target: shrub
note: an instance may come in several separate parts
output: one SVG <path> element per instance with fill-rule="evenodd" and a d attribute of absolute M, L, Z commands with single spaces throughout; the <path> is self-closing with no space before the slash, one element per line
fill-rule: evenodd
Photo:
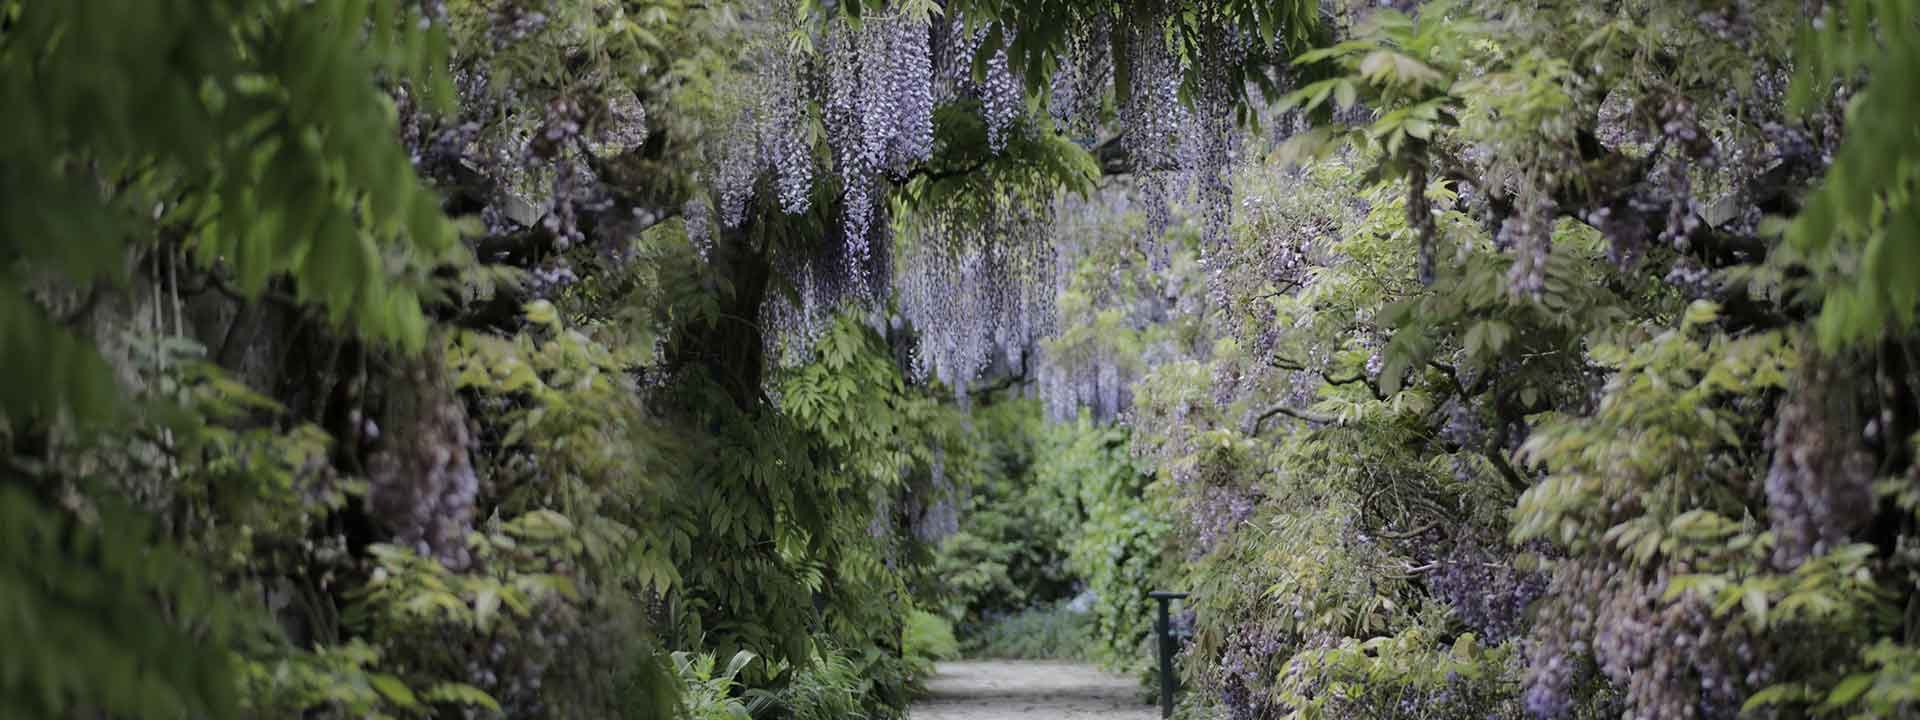
<path fill-rule="evenodd" d="M 672 655 L 679 682 L 684 717 L 693 720 L 745 720 L 761 707 L 759 703 L 749 704 L 735 696 L 740 686 L 736 678 L 742 670 L 756 658 L 751 652 L 741 651 L 734 655 L 725 668 L 716 672 L 716 659 L 712 654 L 677 652 Z"/>
<path fill-rule="evenodd" d="M 1144 595 L 1149 589 L 1170 584 L 1174 564 L 1168 554 L 1170 522 L 1148 490 L 1154 477 L 1128 455 L 1129 431 L 1122 427 L 1090 423 L 1084 416 L 1078 423 L 1052 427 L 1036 470 L 1037 486 L 1052 494 L 1051 509 L 1072 515 L 1073 531 L 1068 566 L 1094 595 L 1088 625 L 1090 658 L 1116 669 L 1139 672 L 1151 664 L 1151 653 L 1141 651 L 1151 632 L 1154 610 Z"/>
<path fill-rule="evenodd" d="M 1170 583 L 1169 520 L 1149 491 L 1154 476 L 1128 455 L 1128 430 L 1084 417 L 1073 423 L 1043 424 L 1036 407 L 1009 404 L 985 427 L 1001 446 L 1002 463 L 971 496 L 962 529 L 942 546 L 934 567 L 946 596 L 948 617 L 956 619 L 971 651 L 998 658 L 1084 658 L 1130 672 L 1150 666 L 1152 653 L 1141 651 L 1151 631 L 1153 611 L 1144 591 Z M 1091 590 L 1092 606 L 1082 613 L 1069 613 L 1063 606 L 1076 586 Z"/>
<path fill-rule="evenodd" d="M 1469 632 L 1446 641 L 1430 627 L 1416 625 L 1399 633 L 1362 640 L 1345 638 L 1335 647 L 1302 651 L 1289 660 L 1278 678 L 1276 693 L 1281 702 L 1302 717 L 1363 717 L 1387 720 L 1426 720 L 1432 718 L 1521 718 L 1511 644 L 1486 648 Z"/>
<path fill-rule="evenodd" d="M 1068 597 L 1074 590 L 1075 580 L 1067 566 L 1067 545 L 1078 521 L 1077 513 L 1060 504 L 1064 498 L 1037 483 L 1035 442 L 1047 434 L 1038 404 L 1031 400 L 1002 400 L 976 411 L 977 434 L 984 445 L 979 477 L 967 493 L 961 512 L 961 528 L 940 545 L 930 573 L 943 600 L 942 611 L 964 629 L 989 617 L 1008 614 Z"/>
<path fill-rule="evenodd" d="M 983 625 L 968 641 L 969 654 L 976 657 L 1002 659 L 1086 659 L 1092 655 L 1093 618 L 1089 613 L 1075 610 L 1067 601 L 1046 606 L 1033 608 L 999 618 Z"/>
<path fill-rule="evenodd" d="M 794 671 L 786 687 L 778 693 L 767 695 L 774 705 L 785 712 L 778 716 L 801 720 L 861 720 L 874 717 L 891 717 L 897 715 L 893 708 L 875 708 L 869 706 L 877 681 L 848 655 L 836 651 L 828 650 L 814 656 L 809 664 Z"/>
<path fill-rule="evenodd" d="M 903 654 L 917 672 L 930 673 L 935 661 L 956 659 L 961 651 L 952 626 L 946 619 L 932 613 L 916 609 L 907 614 L 903 644 Z"/>

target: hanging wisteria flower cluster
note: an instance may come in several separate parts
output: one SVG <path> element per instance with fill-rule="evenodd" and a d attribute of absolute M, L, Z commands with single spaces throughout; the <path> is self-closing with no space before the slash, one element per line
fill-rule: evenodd
<path fill-rule="evenodd" d="M 842 191 L 840 214 L 846 240 L 853 245 L 852 259 L 864 258 L 870 250 L 870 225 L 884 222 L 884 174 L 896 174 L 931 157 L 933 146 L 933 82 L 929 24 L 926 19 L 897 15 L 867 18 L 858 27 L 842 24 L 830 31 L 823 55 L 825 92 L 824 121 Z"/>
<path fill-rule="evenodd" d="M 1063 132 L 1076 137 L 1093 138 L 1099 131 L 1100 115 L 1107 90 L 1113 82 L 1111 46 L 1113 19 L 1103 12 L 1080 24 L 1070 38 L 1062 61 L 1052 78 L 1048 99 L 1048 108 L 1058 128 Z"/>
<path fill-rule="evenodd" d="M 1197 317 L 1202 310 L 1197 294 L 1181 292 L 1188 274 L 1177 268 L 1165 273 L 1110 272 L 1115 263 L 1131 263 L 1143 258 L 1130 222 L 1122 219 L 1139 208 L 1138 195 L 1129 188 L 1117 187 L 1082 196 L 1066 196 L 1055 204 L 1054 219 L 1059 265 L 1076 277 L 1062 276 L 1063 290 L 1102 298 L 1102 310 L 1120 310 L 1112 318 L 1120 323 L 1119 333 L 1077 332 L 1058 335 L 1045 343 L 1037 372 L 1037 393 L 1051 418 L 1070 422 L 1083 408 L 1102 421 L 1117 419 L 1130 409 L 1133 385 L 1160 364 L 1189 357 L 1193 350 L 1165 337 L 1138 347 L 1131 344 L 1147 328 L 1167 322 L 1173 317 Z M 1082 302 L 1076 312 L 1061 311 L 1063 327 L 1095 322 Z"/>
<path fill-rule="evenodd" d="M 1221 21 L 1201 24 L 1199 50 L 1192 69 L 1194 80 L 1189 105 L 1177 105 L 1179 115 L 1185 115 L 1179 139 L 1177 157 L 1184 187 L 1191 193 L 1202 232 L 1201 263 L 1208 266 L 1209 302 L 1215 307 L 1226 307 L 1224 270 L 1219 259 L 1229 241 L 1228 228 L 1232 218 L 1230 175 L 1238 137 L 1232 114 L 1231 68 L 1244 60 L 1246 39 Z"/>
<path fill-rule="evenodd" d="M 750 55 L 743 79 L 751 90 L 711 149 L 712 210 L 690 206 L 686 219 L 703 256 L 711 254 L 716 233 L 752 222 L 756 201 L 787 215 L 813 214 L 832 229 L 823 236 L 787 241 L 774 260 L 781 290 L 769 294 L 765 311 L 775 356 L 787 362 L 803 361 L 829 316 L 850 305 L 876 311 L 893 295 L 917 339 L 912 362 L 920 380 L 938 379 L 958 391 L 998 363 L 1012 372 L 1027 367 L 1028 355 L 1053 329 L 1053 300 L 1061 285 L 1052 240 L 1043 229 L 1054 223 L 1058 199 L 1043 193 L 989 194 L 953 202 L 960 207 L 912 207 L 912 217 L 895 218 L 889 194 L 927 169 L 936 152 L 935 108 L 961 102 L 978 111 L 989 156 L 1001 156 L 1049 118 L 1028 118 L 1027 79 L 1033 58 L 1016 54 L 1018 27 L 968 22 L 957 10 L 940 17 L 893 8 L 865 11 L 860 18 L 830 17 L 801 43 L 771 41 Z M 1244 61 L 1251 40 L 1216 11 L 1205 12 L 1199 36 L 1170 37 L 1169 28 L 1186 27 L 1166 11 L 1114 16 L 1099 14 L 1076 20 L 1044 85 L 1052 128 L 1082 134 L 1084 146 L 1116 147 L 1125 155 L 1133 202 L 1150 218 L 1144 239 L 1162 269 L 1171 253 L 1161 241 L 1176 206 L 1191 198 L 1208 246 L 1223 244 L 1233 212 L 1229 187 L 1237 152 L 1232 65 Z M 1079 377 L 1109 414 L 1121 411 L 1127 378 L 1115 367 L 1049 373 L 1042 362 L 1036 376 Z M 1106 93 L 1116 81 L 1119 103 L 1109 106 Z M 896 225 L 911 229 L 896 240 Z"/>
<path fill-rule="evenodd" d="M 932 157 L 934 82 L 931 26 L 927 18 L 898 13 L 867 16 L 861 23 L 833 20 L 818 40 L 819 51 L 810 55 L 773 42 L 755 52 L 743 80 L 751 89 L 727 131 L 715 139 L 711 150 L 717 158 L 712 191 L 719 227 L 710 222 L 702 200 L 692 201 L 687 212 L 689 236 L 704 258 L 712 254 L 714 230 L 737 228 L 748 222 L 751 206 L 762 194 L 785 215 L 825 214 L 834 221 L 826 237 L 809 238 L 774 255 L 775 270 L 791 291 L 769 293 L 764 312 L 774 330 L 766 339 L 774 356 L 788 363 L 803 361 L 831 315 L 849 303 L 873 308 L 887 296 L 891 236 L 886 194 L 888 181 Z M 818 106 L 825 148 L 816 144 L 810 112 Z"/>
<path fill-rule="evenodd" d="M 1172 222 L 1172 209 L 1189 201 L 1192 215 L 1199 220 L 1203 238 L 1202 263 L 1220 254 L 1232 218 L 1231 177 L 1238 154 L 1240 129 L 1235 124 L 1233 109 L 1238 89 L 1232 87 L 1233 67 L 1245 61 L 1252 38 L 1226 20 L 1219 6 L 1209 5 L 1195 9 L 1203 21 L 1194 25 L 1198 35 L 1178 40 L 1170 39 L 1165 31 L 1172 18 L 1144 12 L 1111 32 L 1122 33 L 1130 70 L 1118 109 L 1121 146 L 1125 151 L 1148 217 L 1146 243 L 1157 268 L 1164 268 L 1170 253 L 1160 241 Z"/>
<path fill-rule="evenodd" d="M 834 313 L 850 304 L 867 309 L 878 309 L 886 300 L 892 278 L 892 240 L 889 226 L 883 223 L 867 225 L 868 239 L 859 243 L 832 238 L 813 244 L 811 252 L 782 254 L 776 257 L 774 270 L 792 286 L 792 294 L 774 294 L 766 299 L 763 315 L 778 332 L 763 335 L 769 356 L 789 367 L 797 366 L 810 358 L 814 344 L 832 324 Z"/>
<path fill-rule="evenodd" d="M 956 18 L 945 24 L 933 64 L 939 103 L 970 99 L 978 102 L 985 125 L 990 149 L 995 155 L 1003 151 L 1025 107 L 1021 78 L 1014 77 L 1006 48 L 1012 43 L 1014 32 L 1005 29 L 1003 41 L 986 60 L 984 74 L 977 79 L 974 73 L 975 60 L 982 51 L 991 33 L 987 27 L 969 28 L 964 19 Z"/>
<path fill-rule="evenodd" d="M 1051 232 L 1052 208 L 1009 203 L 992 208 L 984 217 L 962 212 L 935 212 L 918 217 L 913 225 L 895 279 L 901 314 L 919 334 L 920 342 L 914 354 L 912 368 L 917 380 L 937 379 L 964 396 L 968 384 L 998 358 L 1009 368 L 1021 368 L 1027 361 L 1025 353 L 1053 331 L 1058 278 Z"/>
<path fill-rule="evenodd" d="M 785 363 L 803 361 L 831 315 L 850 304 L 875 310 L 887 298 L 890 282 L 902 293 L 903 316 L 922 334 L 915 369 L 923 380 L 935 377 L 959 389 L 982 370 L 997 347 L 1012 364 L 1049 328 L 1055 286 L 1048 238 L 1039 234 L 1051 211 L 1045 206 L 992 205 L 985 223 L 972 219 L 979 205 L 955 216 L 928 209 L 907 245 L 912 251 L 902 272 L 891 270 L 893 225 L 887 192 L 933 156 L 935 104 L 964 100 L 977 102 L 994 153 L 1004 150 L 1026 109 L 1021 83 L 1009 66 L 1004 44 L 987 59 L 985 73 L 977 80 L 970 70 L 989 33 L 954 19 L 935 25 L 925 16 L 868 14 L 858 22 L 835 19 L 818 38 L 819 51 L 810 57 L 784 48 L 760 50 L 750 76 L 754 91 L 716 147 L 714 194 L 720 228 L 745 224 L 757 193 L 773 192 L 787 215 L 823 210 L 833 219 L 831 237 L 788 248 L 775 258 L 775 270 L 791 291 L 770 293 L 765 313 L 774 333 L 768 348 Z M 817 104 L 831 173 L 819 173 L 805 113 Z M 687 217 L 702 233 L 692 239 L 705 257 L 714 241 L 703 211 L 695 206 Z M 835 192 L 831 199 L 815 191 L 824 183 Z"/>
<path fill-rule="evenodd" d="M 758 71 L 751 75 L 752 91 L 743 95 L 747 100 L 719 148 L 715 182 L 720 219 L 727 228 L 740 226 L 761 177 L 772 175 L 782 211 L 796 214 L 808 211 L 814 176 L 814 161 L 803 127 L 801 84 L 795 59 L 785 52 L 764 48 L 759 54 Z"/>
<path fill-rule="evenodd" d="M 1144 17 L 1127 24 L 1124 29 L 1131 70 L 1127 79 L 1128 86 L 1118 109 L 1122 127 L 1121 144 L 1131 162 L 1148 218 L 1148 241 L 1155 241 L 1163 235 L 1171 222 L 1172 188 L 1168 187 L 1168 171 L 1175 168 L 1180 129 L 1187 119 L 1185 109 L 1178 100 L 1180 63 L 1164 40 L 1163 17 Z M 1164 261 L 1165 251 L 1157 248 L 1152 255 Z"/>

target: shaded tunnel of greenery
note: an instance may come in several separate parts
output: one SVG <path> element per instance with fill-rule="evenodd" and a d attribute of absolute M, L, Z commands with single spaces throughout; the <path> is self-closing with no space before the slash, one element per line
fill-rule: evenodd
<path fill-rule="evenodd" d="M 1181 718 L 1565 718 L 1902 717 L 1920 713 L 1920 92 L 1920 11 L 1911 0 L 1456 1 L 1260 0 L 0 0 L 0 718 L 887 718 L 904 716 L 944 660 L 1074 659 L 1154 690 L 1151 588 L 1192 593 L 1176 615 Z"/>

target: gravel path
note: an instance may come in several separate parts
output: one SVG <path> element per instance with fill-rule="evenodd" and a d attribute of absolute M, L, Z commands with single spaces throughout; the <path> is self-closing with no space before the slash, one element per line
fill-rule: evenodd
<path fill-rule="evenodd" d="M 1159 718 L 1156 707 L 1142 703 L 1142 692 L 1132 679 L 1107 673 L 1081 663 L 1046 661 L 993 661 L 940 662 L 935 676 L 928 683 L 930 696 L 913 706 L 911 720 L 1055 720 L 1099 718 L 1103 720 L 1153 720 Z"/>

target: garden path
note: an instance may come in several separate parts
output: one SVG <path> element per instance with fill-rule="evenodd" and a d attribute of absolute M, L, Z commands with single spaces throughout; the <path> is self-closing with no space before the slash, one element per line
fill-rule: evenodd
<path fill-rule="evenodd" d="M 1103 672 L 1090 665 L 1075 662 L 982 660 L 939 663 L 935 676 L 928 682 L 929 696 L 912 707 L 911 720 L 1073 720 L 1097 718 L 1104 720 L 1151 720 L 1159 716 L 1154 706 L 1143 704 L 1140 686 L 1130 678 Z"/>

